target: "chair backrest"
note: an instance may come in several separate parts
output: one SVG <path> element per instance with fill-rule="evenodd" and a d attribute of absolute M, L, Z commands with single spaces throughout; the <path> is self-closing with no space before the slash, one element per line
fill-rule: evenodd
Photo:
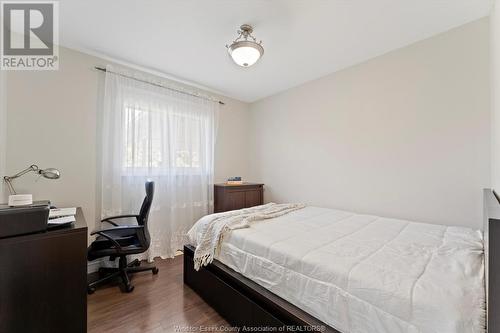
<path fill-rule="evenodd" d="M 144 231 L 146 243 L 145 246 L 149 248 L 150 242 L 150 236 L 148 228 L 148 221 L 150 209 L 153 201 L 154 193 L 154 182 L 148 179 L 145 184 L 146 197 L 144 199 L 137 220 L 138 224 L 144 226 Z"/>

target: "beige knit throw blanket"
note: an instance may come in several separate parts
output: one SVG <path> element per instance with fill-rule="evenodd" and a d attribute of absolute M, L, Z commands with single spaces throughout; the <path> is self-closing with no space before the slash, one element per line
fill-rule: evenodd
<path fill-rule="evenodd" d="M 282 204 L 271 203 L 260 206 L 227 212 L 213 215 L 211 219 L 202 226 L 201 233 L 194 255 L 194 267 L 196 271 L 201 267 L 210 264 L 218 253 L 225 234 L 231 230 L 245 228 L 249 227 L 252 222 L 268 219 L 275 218 L 305 207 L 305 204 Z"/>

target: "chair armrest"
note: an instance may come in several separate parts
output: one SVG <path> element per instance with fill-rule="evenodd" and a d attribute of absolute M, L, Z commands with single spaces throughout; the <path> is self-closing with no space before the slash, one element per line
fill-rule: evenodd
<path fill-rule="evenodd" d="M 102 223 L 106 222 L 114 226 L 119 226 L 118 224 L 110 220 L 125 218 L 131 218 L 133 217 L 137 219 L 140 216 L 136 215 L 120 215 L 118 216 L 113 216 L 102 219 L 101 222 Z"/>
<path fill-rule="evenodd" d="M 113 222 L 109 220 L 102 220 L 101 223 L 108 223 L 116 227 L 119 226 L 118 224 Z"/>
<path fill-rule="evenodd" d="M 122 248 L 120 244 L 114 239 L 109 235 L 107 234 L 103 231 L 94 231 L 90 234 L 93 235 L 97 234 L 104 237 L 113 243 L 114 246 L 116 247 L 117 251 L 121 252 Z"/>
<path fill-rule="evenodd" d="M 121 230 L 137 230 L 145 228 L 143 227 L 145 226 L 137 225 L 124 225 L 122 226 L 121 226 L 105 229 L 96 230 L 90 233 L 92 234 L 89 235 L 93 235 L 98 234 L 103 232 L 107 232 Z"/>
<path fill-rule="evenodd" d="M 90 235 L 95 235 L 97 234 L 104 237 L 113 243 L 119 253 L 123 250 L 121 246 L 115 238 L 114 238 L 106 232 L 109 232 L 119 230 L 140 230 L 144 228 L 144 226 L 135 225 L 131 225 L 129 226 L 120 226 L 112 228 L 99 230 L 92 231 Z"/>

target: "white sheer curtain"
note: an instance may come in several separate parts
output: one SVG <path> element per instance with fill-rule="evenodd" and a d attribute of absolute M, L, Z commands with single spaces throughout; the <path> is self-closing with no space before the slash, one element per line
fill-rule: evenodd
<path fill-rule="evenodd" d="M 108 66 L 105 82 L 102 135 L 102 216 L 120 214 L 137 213 L 144 196 L 144 184 L 147 179 L 155 180 L 155 196 L 149 219 L 149 228 L 152 240 L 149 252 L 144 257 L 151 261 L 154 257 L 173 257 L 176 251 L 181 249 L 185 241 L 185 235 L 197 219 L 213 211 L 214 150 L 219 106 L 217 102 L 177 92 L 154 85 L 163 83 L 143 75 Z M 132 76 L 147 83 L 125 77 Z"/>

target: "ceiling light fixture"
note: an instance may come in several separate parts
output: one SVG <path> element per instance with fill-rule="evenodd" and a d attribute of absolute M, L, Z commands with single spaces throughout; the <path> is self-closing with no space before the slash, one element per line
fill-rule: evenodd
<path fill-rule="evenodd" d="M 262 45 L 262 41 L 258 42 L 255 40 L 257 39 L 250 34 L 253 32 L 253 27 L 247 24 L 243 24 L 237 32 L 239 36 L 233 41 L 231 45 L 226 45 L 229 54 L 233 60 L 236 64 L 243 67 L 247 67 L 251 66 L 257 62 L 262 56 L 264 52 Z"/>

